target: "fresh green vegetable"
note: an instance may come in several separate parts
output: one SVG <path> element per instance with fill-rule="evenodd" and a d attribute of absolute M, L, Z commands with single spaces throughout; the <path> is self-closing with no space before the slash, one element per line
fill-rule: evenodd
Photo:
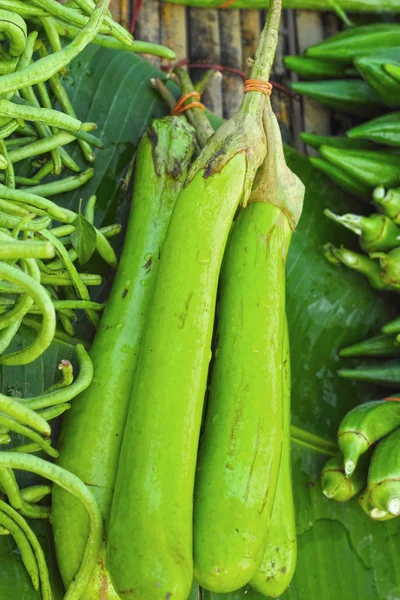
<path fill-rule="evenodd" d="M 391 189 L 386 192 L 384 186 L 378 186 L 373 193 L 373 198 L 374 202 L 380 206 L 385 215 L 387 215 L 395 224 L 400 224 L 400 188 L 395 188 Z"/>
<path fill-rule="evenodd" d="M 339 248 L 335 248 L 332 244 L 326 244 L 323 251 L 325 256 L 330 262 L 336 266 L 344 265 L 351 269 L 356 271 L 368 278 L 370 286 L 378 290 L 390 290 L 391 286 L 384 282 L 381 276 L 381 270 L 378 262 L 362 254 L 355 252 L 343 247 Z"/>
<path fill-rule="evenodd" d="M 310 58 L 302 56 L 286 56 L 284 59 L 284 63 L 287 68 L 298 74 L 306 79 L 321 79 L 340 78 L 346 76 L 346 65 L 339 63 L 329 62 L 317 59 Z"/>
<path fill-rule="evenodd" d="M 362 341 L 347 347 L 340 350 L 339 355 L 341 357 L 376 356 L 376 357 L 383 356 L 395 356 L 400 354 L 400 345 L 396 339 L 396 335 L 392 335 L 400 330 L 400 325 L 399 329 L 393 332 L 384 333 Z"/>
<path fill-rule="evenodd" d="M 397 81 L 400 82 L 400 65 L 399 63 L 397 64 L 385 64 L 384 66 L 384 70 L 392 77 Z"/>
<path fill-rule="evenodd" d="M 382 511 L 385 511 L 394 516 L 400 515 L 400 482 L 399 473 L 400 469 L 399 458 L 400 429 L 396 429 L 386 437 L 381 440 L 374 452 L 371 461 L 368 479 L 368 499 L 372 506 Z"/>
<path fill-rule="evenodd" d="M 346 191 L 355 196 L 364 200 L 369 200 L 371 193 L 369 187 L 354 178 L 344 170 L 328 161 L 318 157 L 311 157 L 309 160 L 313 166 L 327 175 L 333 182 Z"/>
<path fill-rule="evenodd" d="M 329 499 L 333 499 L 339 502 L 345 502 L 349 500 L 359 493 L 362 488 L 366 485 L 366 472 L 360 468 L 354 473 L 345 473 L 345 467 L 342 453 L 339 452 L 327 461 L 322 470 L 321 477 L 321 485 L 323 494 Z"/>
<path fill-rule="evenodd" d="M 358 500 L 359 504 L 362 509 L 372 520 L 377 521 L 386 521 L 395 518 L 395 515 L 390 514 L 386 511 L 383 511 L 373 507 L 369 501 L 368 496 L 369 496 L 367 488 L 359 495 Z"/>
<path fill-rule="evenodd" d="M 364 139 L 390 146 L 400 146 L 400 112 L 395 112 L 386 114 L 348 130 L 346 134 L 350 139 L 355 141 Z M 330 146 L 334 144 L 326 144 Z"/>
<path fill-rule="evenodd" d="M 364 252 L 369 253 L 381 250 L 390 250 L 397 247 L 400 235 L 400 229 L 390 218 L 380 214 L 372 214 L 368 216 L 363 216 L 351 214 L 337 215 L 328 209 L 324 209 L 324 214 L 335 222 L 342 225 L 360 237 L 360 247 Z"/>
<path fill-rule="evenodd" d="M 321 146 L 320 151 L 323 158 L 346 171 L 352 177 L 367 186 L 373 188 L 379 185 L 392 186 L 398 182 L 400 177 L 400 157 L 381 151 L 331 148 L 327 146 Z"/>
<path fill-rule="evenodd" d="M 238 114 L 221 126 L 207 144 L 192 168 L 184 188 L 178 198 L 167 234 L 134 381 L 119 463 L 108 534 L 108 565 L 116 592 L 128 598 L 139 597 L 143 600 L 156 600 L 171 596 L 182 600 L 189 595 L 193 577 L 192 538 L 193 489 L 200 428 L 207 377 L 219 271 L 229 231 L 239 203 L 246 204 L 250 195 L 256 173 L 265 158 L 266 145 L 262 122 L 265 99 L 258 91 L 246 94 Z M 272 2 L 251 73 L 251 78 L 268 81 L 277 41 L 280 16 L 280 0 Z M 165 427 L 173 414 L 174 427 Z"/>
<path fill-rule="evenodd" d="M 400 290 L 400 246 L 386 254 L 383 252 L 375 252 L 371 254 L 371 258 L 379 259 L 379 262 L 381 266 L 381 277 L 384 282 L 391 287 L 396 290 Z"/>
<path fill-rule="evenodd" d="M 351 369 L 341 369 L 338 371 L 338 375 L 343 378 L 358 381 L 362 381 L 394 388 L 399 387 L 400 383 L 400 368 L 399 361 L 393 360 L 394 361 L 383 362 L 361 366 Z"/>
<path fill-rule="evenodd" d="M 386 66 L 387 68 L 388 59 L 378 57 L 368 56 L 370 57 L 358 58 L 354 61 L 355 66 L 367 82 L 382 100 L 385 105 L 395 108 L 400 106 L 400 81 L 398 81 L 385 71 Z"/>
<path fill-rule="evenodd" d="M 344 469 L 347 476 L 352 475 L 356 468 L 360 456 L 366 452 L 372 444 L 392 431 L 400 425 L 400 401 L 391 398 L 378 401 L 368 402 L 357 406 L 349 412 L 346 415 L 340 424 L 338 432 L 338 440 L 339 446 L 343 454 L 344 464 Z"/>
<path fill-rule="evenodd" d="M 129 398 L 144 327 L 157 275 L 164 240 L 173 209 L 195 149 L 194 129 L 182 117 L 168 117 L 154 122 L 139 144 L 136 160 L 133 196 L 125 244 L 116 278 L 91 350 L 95 375 L 92 385 L 77 399 L 64 421 L 60 441 L 60 465 L 79 476 L 83 481 L 91 483 L 104 520 L 108 521 Z M 81 560 L 87 535 L 88 524 L 85 514 L 73 498 L 56 488 L 53 495 L 53 513 L 52 520 L 59 567 L 65 584 L 71 582 Z M 111 598 L 116 596 L 109 581 L 104 577 L 104 566 L 100 555 L 95 574 L 84 598 L 96 598 L 106 584 Z"/>
<path fill-rule="evenodd" d="M 303 142 L 312 147 L 318 149 L 322 146 L 326 146 L 338 148 L 370 149 L 376 147 L 373 143 L 363 139 L 350 139 L 347 137 L 318 135 L 316 134 L 306 132 L 302 132 L 298 135 Z M 348 131 L 346 135 L 350 134 Z"/>
<path fill-rule="evenodd" d="M 316 100 L 330 108 L 353 115 L 369 117 L 374 116 L 380 111 L 382 105 L 382 101 L 373 89 L 364 81 L 357 79 L 345 79 L 343 80 L 300 82 L 295 82 L 291 84 L 291 88 L 297 93 Z"/>
<path fill-rule="evenodd" d="M 268 103 L 264 124 L 268 147 L 275 151 L 268 153 L 255 184 L 249 206 L 241 212 L 233 228 L 224 260 L 221 277 L 218 323 L 216 332 L 217 346 L 211 380 L 207 411 L 200 449 L 195 489 L 194 518 L 194 572 L 196 581 L 208 590 L 220 593 L 233 591 L 245 585 L 255 574 L 262 560 L 274 498 L 281 456 L 283 397 L 282 381 L 283 377 L 282 349 L 284 329 L 285 293 L 285 262 L 292 232 L 302 208 L 304 186 L 288 169 L 284 160 L 278 124 Z"/>
<path fill-rule="evenodd" d="M 339 62 L 346 64 L 350 64 L 354 59 L 366 56 L 374 56 L 375 52 L 397 47 L 400 33 L 400 26 L 396 24 L 378 24 L 356 28 L 352 28 L 347 32 L 337 34 L 320 43 L 310 47 L 306 50 L 306 56 L 323 60 Z"/>
<path fill-rule="evenodd" d="M 388 323 L 382 327 L 382 332 L 385 334 L 399 333 L 400 331 L 400 318 L 398 318 Z"/>
<path fill-rule="evenodd" d="M 250 585 L 263 595 L 270 597 L 280 597 L 290 584 L 295 571 L 297 556 L 297 545 L 291 470 L 290 433 L 290 390 L 291 386 L 289 337 L 286 322 L 285 324 L 283 355 L 283 444 L 276 491 L 267 536 L 267 542 L 262 562 L 257 572 L 251 580 Z"/>

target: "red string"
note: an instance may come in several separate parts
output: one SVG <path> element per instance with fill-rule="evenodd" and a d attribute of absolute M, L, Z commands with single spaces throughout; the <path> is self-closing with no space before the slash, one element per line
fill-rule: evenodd
<path fill-rule="evenodd" d="M 233 4 L 237 0 L 227 0 L 220 5 L 216 8 L 227 8 Z"/>
<path fill-rule="evenodd" d="M 179 61 L 175 66 L 177 67 L 186 66 L 191 69 L 194 68 L 215 70 L 223 73 L 226 72 L 238 75 L 246 82 L 247 76 L 244 72 L 237 68 L 222 65 L 205 63 L 190 63 L 189 59 L 186 58 Z M 275 89 L 279 90 L 286 94 L 287 96 L 296 100 L 300 102 L 300 96 L 293 92 L 284 85 L 278 82 L 271 80 L 271 83 Z M 169 72 L 173 67 L 166 65 L 161 67 L 163 71 Z"/>
<path fill-rule="evenodd" d="M 175 107 L 171 110 L 171 115 L 177 115 L 181 114 L 189 109 L 193 108 L 197 108 L 205 110 L 205 106 L 200 102 L 200 93 L 196 91 L 192 91 L 181 96 Z M 190 98 L 194 98 L 197 100 L 186 105 L 185 106 L 185 102 Z"/>
<path fill-rule="evenodd" d="M 139 14 L 142 4 L 142 0 L 136 0 L 135 7 L 130 27 L 130 33 L 133 34 L 135 29 Z"/>
<path fill-rule="evenodd" d="M 263 80 L 255 79 L 247 79 L 245 82 L 244 92 L 259 92 L 264 94 L 270 96 L 272 92 L 272 84 Z"/>
<path fill-rule="evenodd" d="M 392 397 L 387 397 L 389 398 L 385 398 L 384 401 L 399 402 L 400 402 L 400 398 Z"/>

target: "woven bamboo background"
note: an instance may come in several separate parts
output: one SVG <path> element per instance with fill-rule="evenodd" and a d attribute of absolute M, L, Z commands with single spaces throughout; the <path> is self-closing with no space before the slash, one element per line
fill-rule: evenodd
<path fill-rule="evenodd" d="M 222 10 L 189 8 L 165 3 L 158 0 L 143 0 L 134 32 L 135 38 L 167 45 L 176 52 L 178 61 L 188 59 L 191 64 L 209 64 L 225 66 L 248 72 L 247 59 L 254 56 L 259 35 L 266 15 L 264 11 L 250 10 Z M 333 13 L 316 13 L 305 11 L 285 10 L 282 19 L 280 40 L 271 80 L 286 86 L 297 77 L 286 70 L 283 61 L 284 55 L 300 53 L 307 47 L 337 32 L 341 25 Z M 336 114 L 311 100 L 295 100 L 280 89 L 275 88 L 272 98 L 273 106 L 281 124 L 285 141 L 292 141 L 299 150 L 305 150 L 297 136 L 300 131 L 306 131 L 327 134 L 333 131 L 337 134 L 346 129 L 348 124 L 345 117 Z M 204 103 L 217 114 L 226 118 L 235 113 L 240 104 L 243 93 L 243 79 L 239 74 L 226 72 L 212 78 L 203 97 Z M 129 28 L 135 7 L 135 0 L 112 0 L 112 9 L 115 18 Z M 193 67 L 190 71 L 195 82 L 204 71 Z M 167 66 L 164 62 L 150 56 L 151 61 L 160 66 Z"/>

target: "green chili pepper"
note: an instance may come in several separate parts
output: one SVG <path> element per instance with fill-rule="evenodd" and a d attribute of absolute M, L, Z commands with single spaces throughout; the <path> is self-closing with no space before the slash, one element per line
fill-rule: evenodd
<path fill-rule="evenodd" d="M 369 364 L 365 366 L 361 366 L 351 369 L 342 369 L 338 370 L 339 377 L 352 380 L 378 384 L 387 387 L 400 387 L 400 365 L 398 360 L 392 360 L 394 361 L 382 362 L 374 364 Z"/>
<path fill-rule="evenodd" d="M 337 266 L 343 264 L 351 269 L 363 274 L 367 278 L 369 283 L 374 289 L 383 290 L 389 290 L 392 288 L 381 279 L 381 270 L 378 262 L 362 254 L 350 250 L 343 247 L 339 248 L 335 248 L 332 244 L 326 244 L 323 250 L 325 257 L 333 264 Z"/>
<path fill-rule="evenodd" d="M 400 428 L 398 428 L 380 441 L 372 456 L 369 472 L 368 481 L 368 500 L 375 508 L 389 513 L 394 516 L 400 515 L 400 455 L 399 451 L 400 443 Z"/>
<path fill-rule="evenodd" d="M 374 214 L 367 216 L 354 215 L 354 214 L 337 215 L 328 209 L 324 209 L 324 214 L 332 220 L 342 225 L 353 232 L 360 237 L 360 246 L 363 251 L 368 253 L 380 250 L 384 251 L 393 249 L 399 245 L 400 229 L 389 217 L 379 214 Z"/>
<path fill-rule="evenodd" d="M 374 443 L 392 431 L 400 425 L 400 398 L 390 398 L 382 400 L 369 402 L 357 406 L 346 414 L 339 427 L 337 436 L 339 446 L 343 454 L 344 464 L 344 468 L 346 476 L 350 476 L 355 470 L 360 456 L 366 452 L 370 447 Z"/>
<path fill-rule="evenodd" d="M 385 511 L 373 507 L 368 498 L 369 495 L 367 487 L 360 495 L 358 498 L 359 505 L 369 518 L 375 521 L 385 521 L 389 520 L 394 519 L 396 515 L 393 515 Z"/>
<path fill-rule="evenodd" d="M 302 132 L 298 135 L 303 142 L 312 147 L 318 149 L 322 146 L 326 146 L 338 148 L 347 148 L 366 149 L 373 148 L 376 146 L 371 142 L 366 140 L 350 139 L 348 137 L 332 136 L 324 136 L 306 132 Z"/>
<path fill-rule="evenodd" d="M 359 468 L 355 473 L 351 475 L 345 473 L 343 454 L 339 452 L 329 459 L 324 466 L 321 473 L 321 485 L 323 494 L 329 499 L 333 499 L 339 502 L 345 502 L 351 499 L 365 487 L 367 478 L 366 469 Z"/>
<path fill-rule="evenodd" d="M 363 200 L 369 200 L 371 193 L 369 187 L 360 182 L 355 179 L 344 170 L 328 161 L 318 157 L 310 157 L 310 162 L 313 166 L 325 174 L 337 185 L 349 193 Z"/>
<path fill-rule="evenodd" d="M 291 88 L 297 93 L 316 100 L 332 109 L 359 116 L 373 116 L 378 113 L 382 105 L 382 101 L 373 89 L 365 81 L 349 79 L 347 80 L 319 81 L 313 82 L 295 82 L 291 84 Z"/>
<path fill-rule="evenodd" d="M 400 157 L 381 151 L 331 148 L 323 145 L 320 149 L 321 155 L 328 161 L 344 170 L 352 177 L 361 183 L 371 188 L 381 185 L 393 186 L 399 181 L 400 175 Z"/>
<path fill-rule="evenodd" d="M 315 59 L 302 56 L 286 56 L 284 59 L 284 63 L 287 68 L 293 71 L 306 79 L 321 79 L 340 78 L 345 76 L 346 66 L 342 64 Z"/>
<path fill-rule="evenodd" d="M 356 58 L 360 58 L 366 56 L 372 56 L 378 51 L 380 51 L 397 47 L 400 35 L 400 26 L 396 24 L 379 24 L 363 27 L 356 27 L 351 29 L 350 33 L 346 32 L 335 35 L 320 43 L 308 48 L 306 52 L 306 56 L 326 60 L 350 64 Z"/>
<path fill-rule="evenodd" d="M 348 130 L 346 134 L 350 139 L 355 141 L 362 139 L 371 140 L 375 142 L 391 146 L 400 146 L 400 112 L 394 112 L 379 117 Z"/>
<path fill-rule="evenodd" d="M 395 356 L 400 354 L 400 345 L 396 339 L 396 335 L 389 335 L 386 333 L 395 333 L 400 332 L 400 323 L 399 321 L 398 329 L 372 337 L 347 347 L 340 350 L 339 356 L 343 358 L 347 357 L 374 356 L 378 357 L 383 356 Z"/>
<path fill-rule="evenodd" d="M 400 81 L 398 81 L 385 71 L 384 64 L 387 69 L 387 59 L 372 57 L 357 58 L 354 62 L 357 69 L 371 87 L 377 94 L 380 97 L 384 104 L 390 107 L 400 107 Z"/>

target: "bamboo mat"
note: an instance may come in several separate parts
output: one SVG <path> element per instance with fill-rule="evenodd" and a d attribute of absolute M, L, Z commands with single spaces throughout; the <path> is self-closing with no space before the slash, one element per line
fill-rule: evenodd
<path fill-rule="evenodd" d="M 225 10 L 190 8 L 165 3 L 158 0 L 143 0 L 134 33 L 136 39 L 165 44 L 177 53 L 177 61 L 188 59 L 191 65 L 202 64 L 219 65 L 248 73 L 247 59 L 254 56 L 257 43 L 266 15 L 266 11 L 248 10 Z M 279 43 L 271 79 L 284 87 L 298 78 L 286 70 L 283 61 L 284 55 L 300 53 L 307 47 L 339 31 L 339 21 L 333 13 L 315 13 L 307 11 L 284 10 L 283 15 Z M 282 90 L 275 87 L 272 97 L 273 108 L 280 122 L 285 141 L 292 142 L 300 150 L 305 150 L 297 135 L 301 131 L 324 134 L 344 132 L 348 125 L 347 118 L 336 114 L 311 100 L 295 100 Z M 237 111 L 243 97 L 243 77 L 233 72 L 224 72 L 212 78 L 202 98 L 207 107 L 218 115 L 227 118 Z M 115 18 L 128 28 L 135 8 L 135 0 L 112 0 L 112 10 Z M 191 66 L 191 76 L 195 82 L 205 71 Z M 154 57 L 148 57 L 156 66 L 166 67 L 166 62 Z M 308 149 L 309 155 L 314 152 Z"/>

